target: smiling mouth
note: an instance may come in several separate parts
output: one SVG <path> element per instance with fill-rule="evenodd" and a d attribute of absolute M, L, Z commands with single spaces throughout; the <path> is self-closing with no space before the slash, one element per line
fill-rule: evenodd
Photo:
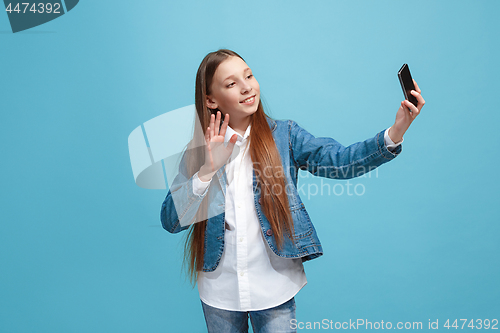
<path fill-rule="evenodd" d="M 255 100 L 255 95 L 253 96 L 248 98 L 240 102 L 240 103 L 244 104 L 253 103 Z"/>

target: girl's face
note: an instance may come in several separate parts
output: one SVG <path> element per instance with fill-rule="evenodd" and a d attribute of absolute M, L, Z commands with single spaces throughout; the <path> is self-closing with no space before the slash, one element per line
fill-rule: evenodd
<path fill-rule="evenodd" d="M 234 56 L 230 56 L 218 66 L 213 78 L 211 89 L 211 94 L 207 96 L 206 104 L 208 108 L 214 109 L 218 108 L 222 114 L 230 114 L 230 123 L 239 123 L 257 111 L 260 98 L 260 87 L 251 70 L 245 62 L 241 58 Z"/>

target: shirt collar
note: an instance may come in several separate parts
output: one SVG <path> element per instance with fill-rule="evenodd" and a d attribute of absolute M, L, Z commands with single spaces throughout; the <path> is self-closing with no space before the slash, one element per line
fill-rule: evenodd
<path fill-rule="evenodd" d="M 243 136 L 242 136 L 234 130 L 228 125 L 227 127 L 224 141 L 227 142 L 229 141 L 233 134 L 235 134 L 237 135 L 237 139 L 236 143 L 240 142 L 241 143 L 245 141 L 247 141 L 246 140 L 250 134 L 251 125 L 249 124 Z"/>

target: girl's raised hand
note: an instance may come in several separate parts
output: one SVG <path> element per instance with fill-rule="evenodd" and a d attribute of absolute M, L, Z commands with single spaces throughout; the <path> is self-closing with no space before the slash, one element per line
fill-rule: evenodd
<path fill-rule="evenodd" d="M 235 143 L 237 139 L 237 135 L 235 133 L 231 138 L 226 148 L 224 145 L 224 140 L 228 124 L 229 124 L 229 114 L 226 114 L 222 126 L 220 126 L 221 117 L 221 112 L 217 110 L 217 118 L 213 113 L 211 116 L 210 124 L 205 134 L 206 147 L 205 152 L 205 165 L 204 163 L 205 170 L 201 170 L 201 174 L 206 173 L 202 171 L 205 171 L 209 173 L 214 173 L 224 165 L 232 154 Z M 219 133 L 219 126 L 221 131 Z"/>
<path fill-rule="evenodd" d="M 404 134 L 411 124 L 420 113 L 421 110 L 425 103 L 425 101 L 421 95 L 421 91 L 417 84 L 415 80 L 413 80 L 416 89 L 411 91 L 411 94 L 415 96 L 418 102 L 417 107 L 407 100 L 402 101 L 396 115 L 396 119 L 394 125 L 390 128 L 389 133 L 390 138 L 395 142 L 398 142 L 402 140 Z"/>

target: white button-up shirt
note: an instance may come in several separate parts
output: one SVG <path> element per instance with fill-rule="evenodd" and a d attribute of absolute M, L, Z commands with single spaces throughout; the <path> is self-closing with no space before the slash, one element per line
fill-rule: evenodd
<path fill-rule="evenodd" d="M 231 159 L 226 165 L 227 184 L 225 202 L 225 220 L 226 224 L 224 250 L 218 266 L 213 272 L 199 272 L 198 279 L 198 289 L 201 300 L 212 307 L 234 311 L 256 311 L 271 308 L 279 305 L 294 297 L 307 282 L 301 258 L 283 258 L 276 255 L 269 247 L 264 238 L 254 205 L 253 180 L 253 167 L 248 148 L 248 138 L 251 126 L 249 125 L 243 137 L 228 126 L 225 135 L 225 142 L 229 141 L 233 134 L 237 134 L 237 140 L 235 144 L 240 148 L 239 154 Z M 202 194 L 212 181 L 205 182 L 201 181 L 196 174 L 193 181 L 193 192 L 198 195 Z M 402 142 L 395 144 L 390 140 L 387 129 L 384 136 L 385 141 L 389 148 L 393 148 Z"/>

